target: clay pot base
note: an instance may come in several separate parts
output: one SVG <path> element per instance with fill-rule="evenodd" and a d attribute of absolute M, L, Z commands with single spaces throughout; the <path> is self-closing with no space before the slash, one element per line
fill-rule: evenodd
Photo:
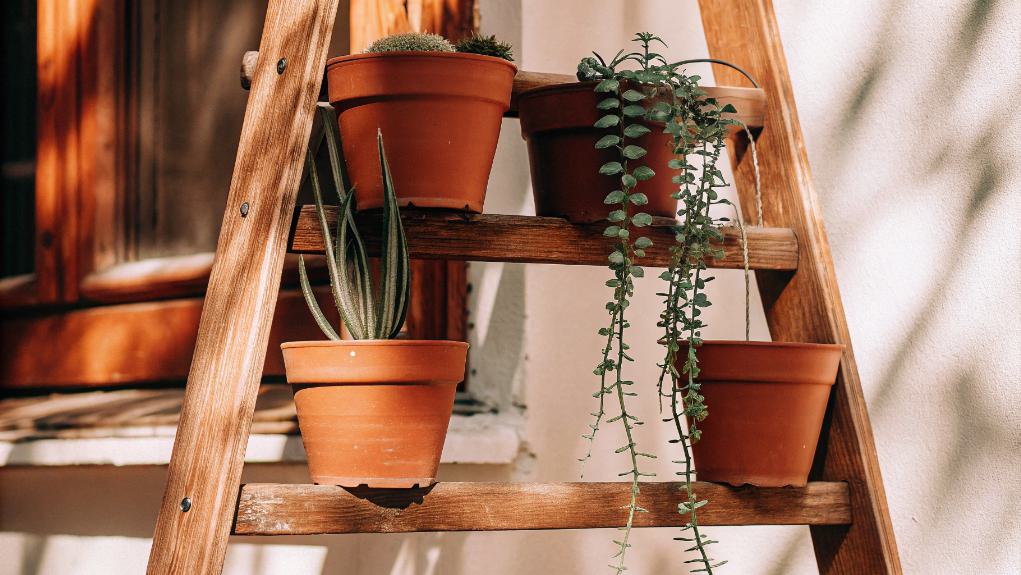
<path fill-rule="evenodd" d="M 750 484 L 761 487 L 803 486 L 807 483 L 830 393 L 839 365 L 842 345 L 792 344 L 777 342 L 742 342 L 706 341 L 698 350 L 701 390 L 710 414 L 699 425 L 703 437 L 691 447 L 696 476 L 700 480 L 738 485 Z M 687 357 L 686 345 L 682 345 L 678 358 Z"/>
<path fill-rule="evenodd" d="M 290 342 L 282 345 L 288 381 L 292 384 L 299 426 L 312 480 L 318 484 L 356 488 L 362 485 L 372 488 L 405 489 L 430 486 L 435 479 L 453 406 L 456 384 L 463 379 L 468 344 L 462 342 L 401 340 Z"/>
<path fill-rule="evenodd" d="M 436 483 L 435 478 L 409 478 L 377 477 L 371 478 L 359 477 L 312 476 L 312 482 L 318 485 L 335 485 L 347 488 L 365 487 L 375 489 L 405 489 L 426 488 Z"/>

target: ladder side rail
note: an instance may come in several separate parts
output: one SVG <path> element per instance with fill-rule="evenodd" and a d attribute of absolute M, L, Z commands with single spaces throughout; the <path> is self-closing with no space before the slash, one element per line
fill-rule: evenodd
<path fill-rule="evenodd" d="M 710 56 L 735 62 L 751 73 L 764 88 L 768 99 L 765 126 L 756 142 L 761 155 L 764 225 L 793 228 L 799 243 L 799 266 L 797 272 L 756 272 L 772 338 L 780 341 L 838 343 L 846 345 L 816 459 L 814 479 L 847 481 L 850 485 L 853 520 L 851 527 L 812 526 L 812 538 L 821 575 L 902 573 L 869 419 L 851 344 L 828 243 L 813 186 L 785 58 L 771 0 L 699 0 Z M 735 167 L 735 180 L 744 214 L 754 214 L 754 176 L 748 154 Z M 719 83 L 739 85 L 743 81 L 736 73 L 719 68 L 715 71 Z M 732 150 L 732 159 L 741 160 Z"/>
<path fill-rule="evenodd" d="M 338 4 L 338 0 L 269 0 L 260 47 L 261 57 L 248 101 L 221 231 L 203 309 L 165 491 L 158 518 L 147 573 L 209 574 L 221 572 L 240 486 L 240 478 L 264 360 L 305 153 Z"/>

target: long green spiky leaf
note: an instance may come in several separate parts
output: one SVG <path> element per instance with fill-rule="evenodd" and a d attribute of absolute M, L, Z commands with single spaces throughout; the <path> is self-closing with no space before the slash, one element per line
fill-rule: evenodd
<path fill-rule="evenodd" d="M 312 189 L 318 217 L 324 241 L 324 248 L 331 285 L 331 291 L 334 297 L 335 303 L 342 319 L 353 337 L 360 339 L 359 335 L 364 334 L 364 329 L 360 324 L 356 312 L 358 303 L 351 292 L 346 271 L 345 257 L 339 257 L 334 247 L 325 213 L 315 159 L 311 150 L 306 157 L 306 164 Z M 340 225 L 342 234 L 346 226 Z"/>
<path fill-rule="evenodd" d="M 359 304 L 357 314 L 367 330 L 373 330 L 375 323 L 375 307 L 372 300 L 375 296 L 372 286 L 372 275 L 365 247 L 354 220 L 353 209 L 341 211 L 342 222 L 348 226 L 344 235 L 347 241 L 342 243 L 340 232 L 336 239 L 335 251 L 347 258 L 354 263 L 351 273 L 356 293 L 356 300 Z M 327 146 L 334 189 L 341 207 L 346 205 L 353 199 L 353 189 L 348 184 L 341 154 L 341 139 L 335 110 L 330 104 L 321 103 L 316 110 L 323 122 L 323 133 Z M 380 338 L 377 333 L 364 333 L 365 338 Z"/>
<path fill-rule="evenodd" d="M 380 162 L 384 196 L 383 219 L 383 232 L 381 250 L 381 273 L 380 288 L 381 296 L 377 304 L 377 332 L 380 337 L 395 338 L 406 320 L 410 267 L 405 237 L 398 204 L 389 166 L 386 157 L 381 132 L 377 130 L 377 145 Z"/>
<path fill-rule="evenodd" d="M 334 340 L 339 340 L 340 338 L 321 309 L 312 290 L 308 277 L 306 268 L 303 256 L 299 256 L 299 261 L 298 266 L 300 286 L 308 306 L 318 326 L 329 339 Z"/>
<path fill-rule="evenodd" d="M 351 304 L 340 312 L 354 339 L 368 339 L 373 337 L 370 331 L 371 327 L 365 323 L 366 298 L 371 296 L 364 293 L 362 289 L 363 283 L 362 275 L 357 265 L 353 271 L 349 267 L 347 254 L 350 249 L 358 249 L 348 239 L 349 230 L 354 227 L 350 224 L 350 217 L 352 213 L 352 196 L 349 196 L 341 207 L 341 214 L 339 219 L 338 240 L 339 245 L 345 246 L 344 254 L 338 261 L 339 274 L 344 280 L 341 288 L 345 298 Z M 349 280 L 355 285 L 353 290 Z"/>

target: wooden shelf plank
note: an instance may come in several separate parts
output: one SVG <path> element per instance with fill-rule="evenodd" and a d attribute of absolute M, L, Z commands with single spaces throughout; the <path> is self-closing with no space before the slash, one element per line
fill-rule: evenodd
<path fill-rule="evenodd" d="M 742 121 L 751 128 L 759 128 L 763 126 L 766 108 L 766 97 L 763 89 L 725 86 L 702 86 L 709 96 L 717 99 L 721 105 L 732 104 L 739 112 L 728 116 Z M 528 90 L 545 86 L 577 82 L 576 77 L 572 75 L 519 71 L 514 79 L 510 109 L 506 115 L 510 117 L 516 117 L 518 106 L 517 100 L 520 94 Z"/>
<path fill-rule="evenodd" d="M 242 486 L 233 533 L 242 535 L 322 534 L 329 533 L 376 533 L 606 528 L 617 527 L 625 520 L 621 510 L 629 496 L 630 482 L 602 483 L 438 483 L 430 489 L 394 490 L 347 489 L 335 486 L 276 484 L 249 484 Z M 847 485 L 842 482 L 813 482 L 802 488 L 739 488 L 698 481 L 695 492 L 712 502 L 698 512 L 701 525 L 847 525 L 852 521 Z M 650 512 L 637 514 L 636 527 L 680 526 L 683 520 L 676 509 L 681 483 L 642 483 L 640 504 Z"/>
<path fill-rule="evenodd" d="M 611 240 L 601 235 L 606 223 L 574 225 L 561 218 L 482 214 L 432 210 L 406 209 L 402 212 L 412 258 L 578 265 L 606 265 Z M 799 257 L 796 237 L 790 229 L 747 227 L 751 269 L 796 271 Z M 290 251 L 298 253 L 323 254 L 322 237 L 314 205 L 301 206 L 296 215 L 289 246 Z M 674 242 L 674 235 L 670 228 L 672 220 L 658 217 L 644 233 L 656 243 L 639 263 L 653 267 L 666 267 L 670 261 L 668 249 Z M 740 233 L 734 226 L 724 229 L 724 259 L 708 262 L 714 268 L 739 269 L 743 267 Z M 379 232 L 382 228 L 381 213 L 358 214 L 358 229 L 368 243 L 369 251 L 377 255 Z M 326 207 L 331 229 L 335 229 L 337 213 L 336 207 Z"/>

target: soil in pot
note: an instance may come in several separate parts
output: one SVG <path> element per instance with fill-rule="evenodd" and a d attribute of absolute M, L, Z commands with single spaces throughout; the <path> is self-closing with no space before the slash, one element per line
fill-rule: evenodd
<path fill-rule="evenodd" d="M 835 382 L 843 345 L 769 342 L 707 341 L 698 350 L 701 386 L 709 416 L 700 423 L 701 439 L 692 446 L 697 479 L 738 485 L 749 484 L 766 487 L 803 486 L 807 483 L 831 389 Z M 688 351 L 683 343 L 678 356 L 679 370 Z"/>
<path fill-rule="evenodd" d="M 293 389 L 299 425 L 313 483 L 355 487 L 361 485 L 376 488 L 407 488 L 432 485 L 435 479 L 452 409 L 456 386 L 463 379 L 468 343 L 452 341 L 383 340 L 289 342 L 282 345 L 287 378 Z"/>
<path fill-rule="evenodd" d="M 503 116 L 508 109 L 516 67 L 508 61 L 494 57 L 471 54 L 423 52 L 387 52 L 354 55 L 330 59 L 327 65 L 328 94 L 331 104 L 336 108 L 350 183 L 354 186 L 358 209 L 378 208 L 383 202 L 381 171 L 375 144 L 377 129 L 382 132 L 392 176 L 400 204 L 432 208 L 448 208 L 481 213 Z"/>
<path fill-rule="evenodd" d="M 521 94 L 518 102 L 522 134 L 527 143 L 533 191 L 537 215 L 563 217 L 575 223 L 590 223 L 605 219 L 609 211 L 603 200 L 609 192 L 619 188 L 618 180 L 598 173 L 600 166 L 607 162 L 619 160 L 617 149 L 594 149 L 595 142 L 611 131 L 592 127 L 602 114 L 595 105 L 607 95 L 594 92 L 595 82 L 581 82 L 536 88 Z M 648 150 L 642 161 L 657 173 L 653 178 L 639 183 L 635 190 L 646 194 L 650 202 L 640 210 L 656 216 L 675 218 L 678 202 L 670 196 L 677 188 L 670 180 L 675 172 L 666 168 L 667 162 L 674 157 L 672 136 L 663 133 L 663 123 L 643 122 L 652 132 L 633 142 Z"/>

